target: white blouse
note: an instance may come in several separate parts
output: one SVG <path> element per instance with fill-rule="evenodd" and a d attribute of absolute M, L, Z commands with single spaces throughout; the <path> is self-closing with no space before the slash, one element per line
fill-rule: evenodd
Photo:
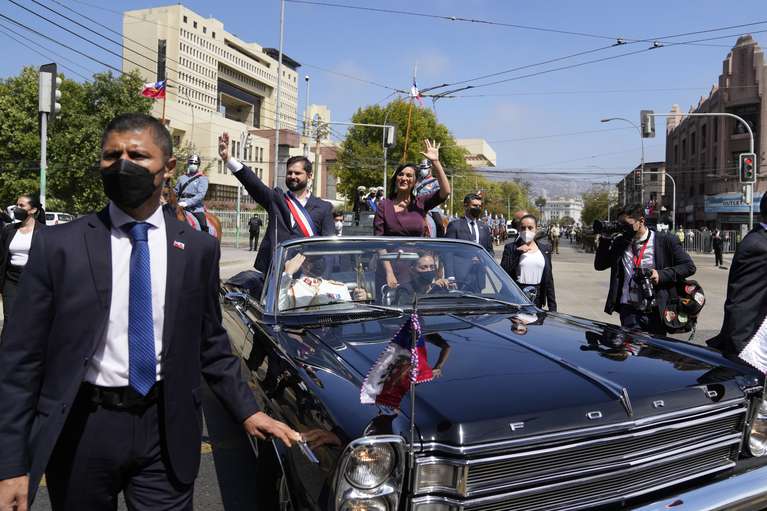
<path fill-rule="evenodd" d="M 543 273 L 545 265 L 545 259 L 540 249 L 533 252 L 525 252 L 520 255 L 517 282 L 521 284 L 532 285 L 537 285 L 541 283 Z"/>
<path fill-rule="evenodd" d="M 24 233 L 19 230 L 17 230 L 9 246 L 10 258 L 10 264 L 13 266 L 17 266 L 24 267 L 27 263 L 34 230 L 27 233 Z"/>

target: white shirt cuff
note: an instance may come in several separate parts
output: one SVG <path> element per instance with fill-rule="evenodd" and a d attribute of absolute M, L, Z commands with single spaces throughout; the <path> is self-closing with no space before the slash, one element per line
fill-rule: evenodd
<path fill-rule="evenodd" d="M 244 166 L 242 163 L 235 159 L 231 157 L 230 157 L 226 163 L 227 168 L 232 172 L 235 173 L 241 170 Z"/>

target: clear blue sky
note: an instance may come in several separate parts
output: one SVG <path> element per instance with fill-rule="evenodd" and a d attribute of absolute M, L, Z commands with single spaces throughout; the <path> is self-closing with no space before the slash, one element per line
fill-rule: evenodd
<path fill-rule="evenodd" d="M 670 46 L 639 54 L 468 91 L 460 94 L 487 96 L 444 100 L 437 103 L 438 116 L 456 137 L 488 139 L 497 152 L 499 167 L 560 168 L 593 172 L 601 168 L 614 172 L 634 167 L 639 159 L 638 134 L 620 123 L 600 124 L 600 117 L 621 116 L 637 121 L 641 107 L 663 112 L 677 102 L 685 111 L 716 83 L 725 57 L 740 33 L 752 32 L 763 47 L 767 40 L 767 21 L 760 25 L 666 40 L 673 42 L 728 35 L 705 46 L 685 45 Z M 414 65 L 418 64 L 418 84 L 422 88 L 441 83 L 463 80 L 612 44 L 607 39 L 433 19 L 288 3 L 286 9 L 285 53 L 305 65 L 301 74 L 311 74 L 311 102 L 329 105 L 335 120 L 347 120 L 358 107 L 383 100 L 389 90 L 329 74 L 308 66 L 315 65 L 407 90 Z M 337 3 L 480 19 L 631 39 L 643 39 L 767 20 L 765 0 L 679 0 L 610 1 L 439 0 L 410 1 L 332 0 Z M 203 15 L 220 18 L 228 31 L 265 46 L 279 46 L 279 0 L 189 0 L 183 4 Z M 118 32 L 122 26 L 119 11 L 159 5 L 163 2 L 137 1 L 60 0 Z M 120 59 L 56 29 L 5 0 L 0 11 L 118 67 Z M 0 34 L 5 55 L 0 64 L 0 77 L 15 75 L 25 64 L 38 65 L 48 60 Z M 475 82 L 477 84 L 646 48 L 649 43 L 638 43 Z M 658 120 L 658 138 L 646 141 L 648 160 L 664 160 L 664 121 Z M 610 130 L 599 133 L 519 141 L 515 139 L 593 130 Z M 56 50 L 78 60 L 91 72 L 104 69 L 60 48 Z M 32 0 L 15 0 L 34 9 Z M 51 0 L 39 0 L 60 10 Z M 100 40 L 119 53 L 120 49 Z M 301 86 L 301 110 L 304 100 Z"/>

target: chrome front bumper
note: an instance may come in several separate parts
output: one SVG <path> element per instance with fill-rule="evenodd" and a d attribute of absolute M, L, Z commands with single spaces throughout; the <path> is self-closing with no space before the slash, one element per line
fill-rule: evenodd
<path fill-rule="evenodd" d="M 767 508 L 767 465 L 741 473 L 735 474 L 727 478 L 659 500 L 651 504 L 630 508 L 634 511 L 741 511 L 763 509 Z"/>

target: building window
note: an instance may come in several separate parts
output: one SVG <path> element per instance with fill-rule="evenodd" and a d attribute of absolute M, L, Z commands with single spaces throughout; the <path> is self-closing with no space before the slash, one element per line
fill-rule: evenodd
<path fill-rule="evenodd" d="M 719 123 L 718 120 L 715 120 L 713 124 L 713 140 L 715 144 L 718 140 L 718 127 Z"/>
<path fill-rule="evenodd" d="M 674 158 L 674 160 L 672 161 L 677 162 L 678 160 L 678 146 L 676 143 L 673 150 Z"/>
<path fill-rule="evenodd" d="M 197 26 L 197 22 L 195 20 L 193 23 L 193 28 L 195 28 L 196 30 Z"/>
<path fill-rule="evenodd" d="M 707 140 L 707 127 L 704 123 L 701 128 L 701 150 L 705 150 L 706 148 Z"/>
<path fill-rule="evenodd" d="M 658 181 L 658 175 L 656 174 L 650 174 L 650 181 Z"/>
<path fill-rule="evenodd" d="M 214 32 L 212 32 L 212 38 L 215 39 L 216 37 L 216 33 Z"/>
<path fill-rule="evenodd" d="M 690 154 L 690 156 L 694 156 L 696 151 L 696 134 L 694 131 L 691 135 Z"/>
<path fill-rule="evenodd" d="M 718 173 L 719 172 L 718 165 L 718 161 L 717 157 L 714 157 L 713 162 L 713 171 L 714 173 Z"/>
<path fill-rule="evenodd" d="M 207 29 L 204 25 L 203 27 L 203 32 L 204 34 L 207 33 Z"/>
<path fill-rule="evenodd" d="M 685 158 L 687 154 L 687 150 L 686 139 L 682 139 L 682 156 L 683 160 Z"/>
<path fill-rule="evenodd" d="M 699 195 L 704 195 L 705 193 L 705 186 L 704 182 L 700 182 L 702 183 L 699 183 Z"/>

